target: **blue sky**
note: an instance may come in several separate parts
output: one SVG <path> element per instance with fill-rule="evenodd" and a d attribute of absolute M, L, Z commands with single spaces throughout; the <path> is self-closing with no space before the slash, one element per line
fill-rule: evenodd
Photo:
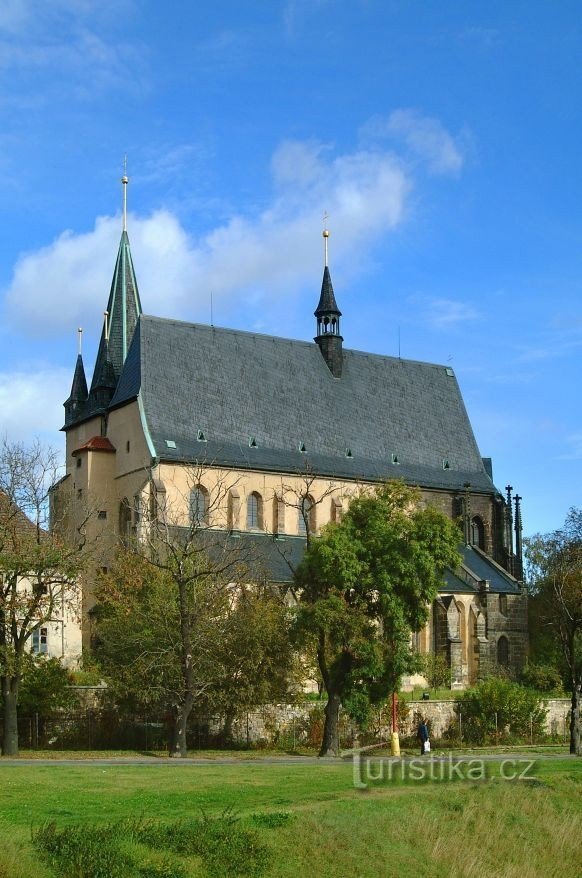
<path fill-rule="evenodd" d="M 322 271 L 322 213 L 329 212 L 331 268 L 346 346 L 387 354 L 402 356 L 454 366 L 482 454 L 493 458 L 495 482 L 502 489 L 509 481 L 524 498 L 524 532 L 555 529 L 581 500 L 582 440 L 580 369 L 582 350 L 582 164 L 581 160 L 582 26 L 579 2 L 460 2 L 407 0 L 237 0 L 160 3 L 153 0 L 2 0 L 0 7 L 0 432 L 25 441 L 35 435 L 57 443 L 76 353 L 76 327 L 84 327 L 84 358 L 91 371 L 119 238 L 123 155 L 129 156 L 129 236 L 145 312 L 208 323 L 212 292 L 215 324 L 311 339 Z"/>

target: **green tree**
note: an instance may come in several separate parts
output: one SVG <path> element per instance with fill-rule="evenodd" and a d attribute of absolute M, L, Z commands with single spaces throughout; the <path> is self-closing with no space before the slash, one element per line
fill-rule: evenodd
<path fill-rule="evenodd" d="M 29 716 L 37 714 L 42 720 L 56 710 L 73 707 L 76 702 L 76 698 L 71 688 L 71 675 L 58 659 L 30 655 L 24 667 L 20 685 L 18 707 L 23 714 Z"/>
<path fill-rule="evenodd" d="M 532 599 L 540 629 L 551 632 L 554 641 L 558 646 L 565 678 L 571 697 L 570 752 L 582 755 L 580 711 L 582 692 L 582 509 L 572 508 L 568 514 L 563 528 L 545 535 L 538 534 L 526 541 L 526 554 Z"/>
<path fill-rule="evenodd" d="M 219 574 L 201 552 L 166 559 L 157 564 L 139 552 L 120 550 L 115 563 L 101 579 L 96 591 L 97 604 L 94 610 L 95 628 L 95 653 L 111 686 L 112 693 L 128 710 L 155 709 L 167 714 L 171 730 L 170 755 L 184 757 L 187 753 L 186 733 L 188 720 L 194 707 L 206 702 L 212 687 L 218 685 L 221 675 L 218 659 L 221 640 L 232 601 L 228 579 Z"/>
<path fill-rule="evenodd" d="M 361 720 L 365 718 L 367 707 L 380 702 L 398 688 L 401 675 L 415 667 L 415 659 L 410 648 L 410 634 L 424 625 L 446 568 L 457 568 L 459 533 L 457 526 L 434 508 L 421 506 L 420 493 L 398 482 L 392 482 L 354 498 L 340 524 L 326 525 L 318 537 L 312 538 L 295 577 L 300 594 L 295 630 L 302 641 L 313 645 L 327 696 L 324 732 L 319 756 L 335 755 L 338 751 L 338 717 L 341 704 Z"/>
<path fill-rule="evenodd" d="M 217 480 L 213 491 L 201 498 L 197 488 L 208 474 L 196 468 L 191 472 L 190 513 L 189 524 L 184 524 L 183 503 L 172 510 L 167 503 L 150 504 L 150 520 L 141 519 L 141 534 L 119 550 L 117 561 L 101 580 L 97 592 L 95 652 L 118 698 L 128 707 L 161 708 L 172 720 L 171 755 L 186 756 L 188 720 L 193 710 L 216 710 L 231 718 L 239 707 L 247 707 L 283 689 L 283 679 L 289 668 L 289 645 L 285 643 L 286 613 L 281 603 L 258 586 L 255 594 L 249 584 L 259 578 L 258 564 L 245 540 L 232 540 L 226 531 L 210 526 L 213 521 L 225 520 L 230 486 Z"/>
<path fill-rule="evenodd" d="M 228 616 L 218 652 L 218 665 L 222 674 L 211 695 L 209 708 L 224 715 L 224 736 L 228 741 L 232 736 L 232 725 L 237 714 L 260 705 L 285 699 L 294 698 L 304 677 L 303 668 L 293 648 L 290 637 L 290 612 L 280 594 L 266 586 L 258 584 L 241 588 Z"/>
<path fill-rule="evenodd" d="M 83 522 L 75 545 L 68 545 L 57 533 L 56 529 L 48 530 L 48 494 L 57 472 L 56 454 L 37 443 L 30 447 L 4 442 L 0 450 L 0 676 L 3 719 L 2 754 L 11 756 L 18 755 L 18 700 L 21 680 L 33 633 L 55 619 L 79 614 L 81 593 L 80 576 L 82 570 L 81 549 L 84 543 Z"/>

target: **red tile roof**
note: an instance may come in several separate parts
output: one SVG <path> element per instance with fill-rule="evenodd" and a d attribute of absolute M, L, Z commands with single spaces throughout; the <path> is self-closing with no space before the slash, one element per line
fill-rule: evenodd
<path fill-rule="evenodd" d="M 96 451 L 111 452 L 115 453 L 116 450 L 108 438 L 100 436 L 95 436 L 82 445 L 73 452 L 73 455 L 77 455 L 82 451 Z"/>

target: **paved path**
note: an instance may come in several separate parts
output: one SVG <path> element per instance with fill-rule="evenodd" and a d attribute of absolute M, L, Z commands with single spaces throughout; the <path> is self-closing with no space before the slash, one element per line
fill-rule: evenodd
<path fill-rule="evenodd" d="M 185 759 L 149 756 L 97 758 L 67 759 L 28 759 L 24 757 L 16 759 L 0 758 L 0 766 L 52 766 L 61 765 L 70 766 L 157 766 L 221 766 L 302 765 L 323 766 L 331 764 L 349 764 L 352 757 L 319 759 L 311 756 L 279 757 L 268 756 L 249 759 L 239 759 L 231 757 L 203 758 L 189 757 Z M 372 753 L 362 752 L 361 757 L 388 762 L 394 761 L 408 763 L 411 759 L 429 762 L 467 762 L 477 759 L 489 762 L 508 760 L 546 760 L 579 759 L 582 767 L 582 758 L 568 753 L 534 753 L 526 751 L 514 751 L 495 754 L 480 754 L 476 752 L 468 754 L 456 754 L 452 753 L 434 754 L 430 757 L 413 756 L 395 760 L 388 756 L 376 756 Z"/>

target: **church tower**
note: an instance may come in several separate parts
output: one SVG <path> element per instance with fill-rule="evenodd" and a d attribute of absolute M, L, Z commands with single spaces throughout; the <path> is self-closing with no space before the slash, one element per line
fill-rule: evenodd
<path fill-rule="evenodd" d="M 329 231 L 324 228 L 323 235 L 325 246 L 325 264 L 319 303 L 313 315 L 317 318 L 317 335 L 314 340 L 318 345 L 326 363 L 334 378 L 340 378 L 342 373 L 343 361 L 342 343 L 343 339 L 340 333 L 340 322 L 341 312 L 337 306 L 328 265 L 328 245 Z"/>
<path fill-rule="evenodd" d="M 128 178 L 125 173 L 122 178 L 123 192 L 123 227 L 100 341 L 90 391 L 88 392 L 82 360 L 79 352 L 70 398 L 65 402 L 65 428 L 82 419 L 103 413 L 112 399 L 142 309 L 132 260 L 127 228 L 127 192 Z"/>

